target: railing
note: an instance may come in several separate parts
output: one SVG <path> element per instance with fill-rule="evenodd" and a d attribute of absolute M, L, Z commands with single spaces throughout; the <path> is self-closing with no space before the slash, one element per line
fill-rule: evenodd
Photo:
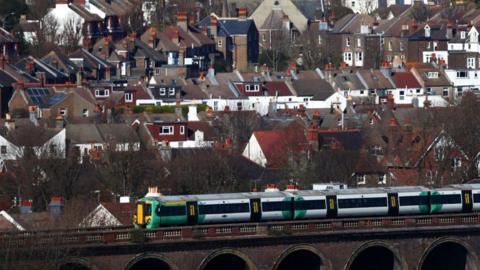
<path fill-rule="evenodd" d="M 0 250 L 7 244 L 11 247 L 27 247 L 33 244 L 44 246 L 54 245 L 75 246 L 80 246 L 128 243 L 198 239 L 212 239 L 226 237 L 236 237 L 241 238 L 247 236 L 272 237 L 282 235 L 290 235 L 313 234 L 332 233 L 346 231 L 367 231 L 384 230 L 400 228 L 416 230 L 420 227 L 431 227 L 438 228 L 452 226 L 479 224 L 480 218 L 480 213 L 469 213 L 467 214 L 451 214 L 420 216 L 380 217 L 369 217 L 334 219 L 325 219 L 252 223 L 224 224 L 172 227 L 168 227 L 149 230 L 135 230 L 132 226 L 48 231 L 37 231 L 6 233 L 0 234 Z"/>

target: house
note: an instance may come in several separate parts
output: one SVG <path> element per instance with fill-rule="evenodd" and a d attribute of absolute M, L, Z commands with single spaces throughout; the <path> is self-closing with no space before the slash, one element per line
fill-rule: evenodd
<path fill-rule="evenodd" d="M 432 61 L 448 61 L 448 47 L 447 26 L 444 24 L 425 24 L 422 28 L 415 25 L 411 27 L 417 28 L 417 31 L 412 34 L 408 37 L 408 50 L 407 61 L 410 62 L 429 63 Z"/>
<path fill-rule="evenodd" d="M 109 81 L 117 74 L 116 71 L 117 70 L 116 66 L 91 53 L 87 49 L 81 48 L 68 55 L 70 61 L 72 62 L 83 71 L 83 78 L 93 80 L 104 80 Z"/>
<path fill-rule="evenodd" d="M 428 95 L 431 106 L 445 106 L 454 102 L 454 94 L 452 84 L 448 77 L 443 69 L 430 64 L 417 64 L 410 69 L 410 71 L 415 77 L 421 85 L 425 90 L 426 95 Z"/>
<path fill-rule="evenodd" d="M 93 97 L 87 89 L 81 88 L 64 88 L 63 91 L 56 92 L 53 88 L 39 87 L 26 87 L 20 84 L 15 87 L 17 87 L 12 96 L 9 102 L 9 106 L 10 110 L 13 114 L 26 116 L 30 113 L 34 113 L 35 119 L 53 119 L 60 115 L 66 119 L 75 118 L 80 117 L 80 118 L 93 116 L 96 109 L 96 103 Z"/>
<path fill-rule="evenodd" d="M 252 64 L 257 63 L 259 54 L 259 36 L 257 28 L 253 20 L 246 18 L 247 12 L 246 8 L 243 7 L 239 9 L 238 18 L 228 17 L 220 17 L 214 13 L 204 19 L 197 24 L 197 27 L 207 32 L 208 36 L 212 38 L 215 42 L 217 51 L 218 51 L 229 66 L 240 71 L 246 71 Z"/>
<path fill-rule="evenodd" d="M 15 65 L 17 68 L 30 75 L 37 78 L 41 82 L 42 86 L 46 84 L 64 84 L 70 82 L 70 78 L 69 74 L 65 71 L 61 71 L 55 67 L 47 63 L 40 59 L 34 58 L 36 57 L 29 56 L 18 61 Z"/>
<path fill-rule="evenodd" d="M 68 148 L 68 152 L 70 155 L 77 156 L 80 163 L 82 163 L 86 160 L 97 160 L 101 158 L 102 151 L 106 148 L 106 144 L 95 124 L 68 124 L 66 127 L 66 136 Z"/>
<path fill-rule="evenodd" d="M 84 227 L 88 228 L 97 227 L 129 226 L 132 224 L 132 218 L 135 212 L 135 204 L 130 202 L 126 203 L 114 202 L 102 202 L 84 218 L 79 225 L 79 227 Z"/>
<path fill-rule="evenodd" d="M 405 9 L 401 9 L 401 13 L 387 20 L 382 21 L 374 31 L 378 33 L 383 33 L 383 52 L 384 54 L 383 61 L 387 61 L 394 68 L 398 68 L 403 66 L 407 60 L 408 38 L 416 29 L 417 25 L 412 23 L 412 21 L 409 15 L 409 6 Z"/>
<path fill-rule="evenodd" d="M 116 124 L 97 124 L 96 126 L 103 140 L 106 144 L 105 148 L 111 151 L 116 152 L 139 151 L 141 146 L 140 140 L 138 136 L 133 127 L 127 124 L 120 123 Z"/>
<path fill-rule="evenodd" d="M 408 72 L 399 72 L 392 72 L 391 77 L 396 87 L 396 89 L 388 91 L 393 97 L 395 104 L 406 104 L 413 105 L 417 107 L 422 107 L 425 105 L 421 101 L 420 97 L 425 96 L 424 90 L 418 81 L 412 73 Z"/>
<path fill-rule="evenodd" d="M 292 160 L 297 161 L 309 148 L 308 142 L 305 133 L 304 134 L 305 128 L 300 124 L 295 122 L 283 129 L 254 131 L 249 140 L 242 153 L 243 156 L 261 166 L 267 168 L 281 168 L 288 165 L 286 164 Z"/>
<path fill-rule="evenodd" d="M 36 119 L 17 119 L 15 120 L 7 118 L 5 121 L 0 134 L 0 160 L 16 160 L 22 158 L 27 150 L 40 158 L 65 158 L 66 154 L 66 130 L 62 127 L 51 128 L 38 126 Z"/>
<path fill-rule="evenodd" d="M 391 71 L 389 68 L 384 68 L 380 70 L 374 70 L 362 69 L 357 71 L 357 76 L 364 86 L 366 91 L 368 91 L 369 95 L 373 98 L 377 99 L 376 102 L 377 104 L 387 97 L 388 93 L 396 88 L 393 82 L 390 77 Z"/>
<path fill-rule="evenodd" d="M 260 3 L 250 17 L 250 18 L 254 20 L 255 24 L 259 30 L 260 42 L 263 46 L 261 47 L 269 48 L 268 45 L 271 44 L 271 33 L 276 32 L 280 29 L 284 29 L 288 32 L 291 42 L 295 40 L 297 36 L 306 31 L 308 27 L 308 20 L 297 6 L 290 0 L 265 0 Z"/>
<path fill-rule="evenodd" d="M 86 0 L 84 7 L 88 12 L 96 15 L 103 19 L 102 24 L 104 28 L 104 35 L 111 35 L 115 39 L 123 37 L 125 31 L 122 27 L 123 22 L 124 22 L 128 19 L 127 16 L 130 10 L 134 9 L 134 4 L 127 0 Z"/>
<path fill-rule="evenodd" d="M 182 91 L 186 84 L 185 80 L 179 77 L 175 77 L 156 75 L 151 78 L 148 83 L 148 90 L 152 93 L 154 100 L 148 103 L 159 104 L 175 104 L 177 98 L 182 99 Z"/>
<path fill-rule="evenodd" d="M 80 86 L 82 82 L 82 75 L 79 68 L 73 62 L 69 60 L 67 56 L 57 49 L 55 49 L 48 53 L 48 54 L 41 58 L 41 61 L 53 67 L 63 73 L 68 75 L 69 79 L 68 82 L 76 82 Z"/>

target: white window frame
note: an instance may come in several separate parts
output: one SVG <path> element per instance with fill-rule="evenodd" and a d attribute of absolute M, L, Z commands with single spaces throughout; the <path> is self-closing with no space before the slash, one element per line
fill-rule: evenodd
<path fill-rule="evenodd" d="M 344 56 L 344 61 L 352 61 L 352 53 L 350 52 L 344 52 L 343 58 Z"/>
<path fill-rule="evenodd" d="M 171 96 L 175 95 L 175 88 L 169 88 L 168 91 L 168 95 Z"/>
<path fill-rule="evenodd" d="M 363 61 L 363 52 L 355 52 L 355 61 Z"/>
<path fill-rule="evenodd" d="M 468 78 L 468 72 L 466 71 L 457 71 L 456 74 L 456 78 L 459 78 L 464 79 Z M 464 74 L 466 75 L 464 76 L 459 76 L 463 74 Z"/>
<path fill-rule="evenodd" d="M 59 110 L 59 114 L 63 116 L 66 116 L 68 113 L 68 109 L 66 108 L 60 108 Z"/>
<path fill-rule="evenodd" d="M 347 37 L 346 40 L 346 46 L 349 47 L 350 47 L 350 37 Z"/>
<path fill-rule="evenodd" d="M 95 97 L 108 97 L 110 92 L 109 89 L 96 89 L 95 92 Z M 103 94 L 100 93 L 103 92 Z"/>
<path fill-rule="evenodd" d="M 473 57 L 469 57 L 468 59 L 467 57 L 466 66 L 467 68 L 471 68 L 474 69 L 475 67 L 475 60 L 477 60 Z"/>
<path fill-rule="evenodd" d="M 357 47 L 361 47 L 361 38 L 358 37 L 357 40 Z"/>
<path fill-rule="evenodd" d="M 385 174 L 379 174 L 378 177 L 378 183 L 379 185 L 383 185 L 387 184 L 387 175 Z"/>
<path fill-rule="evenodd" d="M 89 110 L 86 108 L 85 107 L 82 111 L 83 118 L 84 117 L 88 117 L 89 115 Z"/>
<path fill-rule="evenodd" d="M 166 88 L 160 88 L 160 94 L 161 96 L 165 96 L 166 94 Z"/>
<path fill-rule="evenodd" d="M 125 102 L 129 103 L 133 102 L 133 93 L 125 93 Z"/>
<path fill-rule="evenodd" d="M 438 78 L 438 72 L 428 72 L 427 75 L 428 78 Z"/>
<path fill-rule="evenodd" d="M 220 49 L 223 45 L 223 40 L 219 39 L 217 42 L 217 45 Z"/>
<path fill-rule="evenodd" d="M 180 126 L 180 134 L 183 135 L 185 134 L 185 126 Z"/>
<path fill-rule="evenodd" d="M 259 90 L 259 85 L 257 84 L 245 84 L 245 91 L 248 92 L 258 92 Z"/>
<path fill-rule="evenodd" d="M 360 174 L 356 175 L 356 181 L 357 185 L 365 185 L 366 183 L 366 175 L 364 174 Z"/>
<path fill-rule="evenodd" d="M 159 133 L 161 135 L 173 135 L 174 133 L 174 126 L 161 126 Z"/>

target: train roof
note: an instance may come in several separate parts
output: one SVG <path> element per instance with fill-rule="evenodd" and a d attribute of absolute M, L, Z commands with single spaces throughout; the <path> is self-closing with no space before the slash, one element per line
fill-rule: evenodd
<path fill-rule="evenodd" d="M 205 194 L 189 195 L 174 195 L 147 197 L 161 202 L 186 201 L 222 200 L 246 199 L 259 198 L 279 198 L 299 196 L 317 196 L 349 194 L 368 194 L 402 192 L 416 192 L 429 191 L 429 189 L 421 186 L 400 186 L 396 187 L 366 188 L 357 188 L 337 190 L 309 190 L 287 191 L 252 192 L 236 193 Z"/>

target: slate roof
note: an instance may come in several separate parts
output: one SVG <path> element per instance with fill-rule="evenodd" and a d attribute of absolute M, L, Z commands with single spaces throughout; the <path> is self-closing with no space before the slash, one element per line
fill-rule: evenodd
<path fill-rule="evenodd" d="M 68 141 L 72 144 L 82 144 L 101 143 L 105 143 L 97 128 L 95 124 L 68 124 L 66 127 L 66 136 Z"/>
<path fill-rule="evenodd" d="M 389 79 L 379 70 L 367 70 L 363 69 L 363 70 L 356 71 L 361 78 L 366 83 L 366 87 L 369 89 L 390 89 L 395 88 L 395 87 Z"/>
<path fill-rule="evenodd" d="M 33 68 L 32 72 L 44 72 L 46 81 L 50 83 L 63 83 L 69 80 L 69 75 L 59 70 L 55 67 L 39 59 L 32 57 L 28 57 L 22 59 L 15 64 L 16 67 L 28 73 L 27 66 L 26 66 L 29 62 L 33 64 Z"/>
<path fill-rule="evenodd" d="M 319 147 L 326 146 L 330 146 L 334 142 L 340 144 L 341 149 L 349 151 L 357 151 L 361 149 L 363 145 L 363 141 L 361 131 L 357 129 L 352 130 L 319 130 Z"/>
<path fill-rule="evenodd" d="M 278 30 L 283 28 L 283 17 L 287 15 L 281 10 L 279 9 L 273 9 L 269 14 L 262 25 L 258 28 L 261 29 L 265 29 Z"/>
<path fill-rule="evenodd" d="M 50 65 L 55 67 L 61 71 L 62 72 L 71 74 L 77 72 L 78 68 L 68 57 L 57 49 L 55 49 L 50 52 L 41 59 L 44 62 Z M 57 61 L 56 63 L 54 62 Z"/>
<path fill-rule="evenodd" d="M 147 45 L 147 44 L 138 39 L 135 39 L 134 42 L 135 46 L 139 48 L 138 49 L 144 52 L 145 56 L 146 56 L 151 59 L 158 62 L 166 62 L 167 60 L 165 56 Z"/>
<path fill-rule="evenodd" d="M 313 96 L 313 100 L 325 100 L 333 94 L 336 93 L 332 87 L 326 80 L 322 79 L 302 79 L 298 80 L 292 81 L 293 87 L 299 96 Z"/>
<path fill-rule="evenodd" d="M 16 79 L 9 74 L 4 71 L 5 70 L 0 69 L 0 87 L 12 87 L 12 84 L 16 82 Z"/>
<path fill-rule="evenodd" d="M 417 41 L 420 40 L 449 40 L 446 36 L 446 30 L 447 26 L 445 24 L 441 24 L 439 25 L 429 25 L 430 29 L 430 37 L 425 37 L 425 32 L 424 27 L 419 28 L 416 32 L 411 35 L 410 34 L 409 40 Z"/>
<path fill-rule="evenodd" d="M 112 141 L 115 143 L 134 143 L 139 142 L 138 136 L 134 129 L 130 125 L 124 124 L 97 124 L 98 130 L 104 140 L 108 142 Z"/>
<path fill-rule="evenodd" d="M 341 90 L 357 90 L 364 89 L 365 87 L 356 75 L 357 74 L 352 74 L 348 73 L 348 74 L 341 73 L 337 73 L 337 75 L 333 78 L 337 87 Z"/>
<path fill-rule="evenodd" d="M 5 28 L 0 27 L 0 44 L 3 43 L 14 43 L 19 41 L 9 32 L 4 29 Z"/>
<path fill-rule="evenodd" d="M 70 60 L 75 59 L 83 59 L 83 63 L 82 67 L 84 68 L 91 69 L 95 69 L 99 67 L 103 68 L 107 68 L 116 69 L 115 65 L 112 64 L 98 57 L 93 54 L 82 48 L 81 48 L 76 51 L 72 53 L 68 56 Z"/>
<path fill-rule="evenodd" d="M 374 22 L 374 18 L 368 15 L 364 14 L 348 14 L 346 15 L 336 22 L 332 30 L 333 33 L 360 33 L 360 29 L 362 24 L 370 25 Z"/>

